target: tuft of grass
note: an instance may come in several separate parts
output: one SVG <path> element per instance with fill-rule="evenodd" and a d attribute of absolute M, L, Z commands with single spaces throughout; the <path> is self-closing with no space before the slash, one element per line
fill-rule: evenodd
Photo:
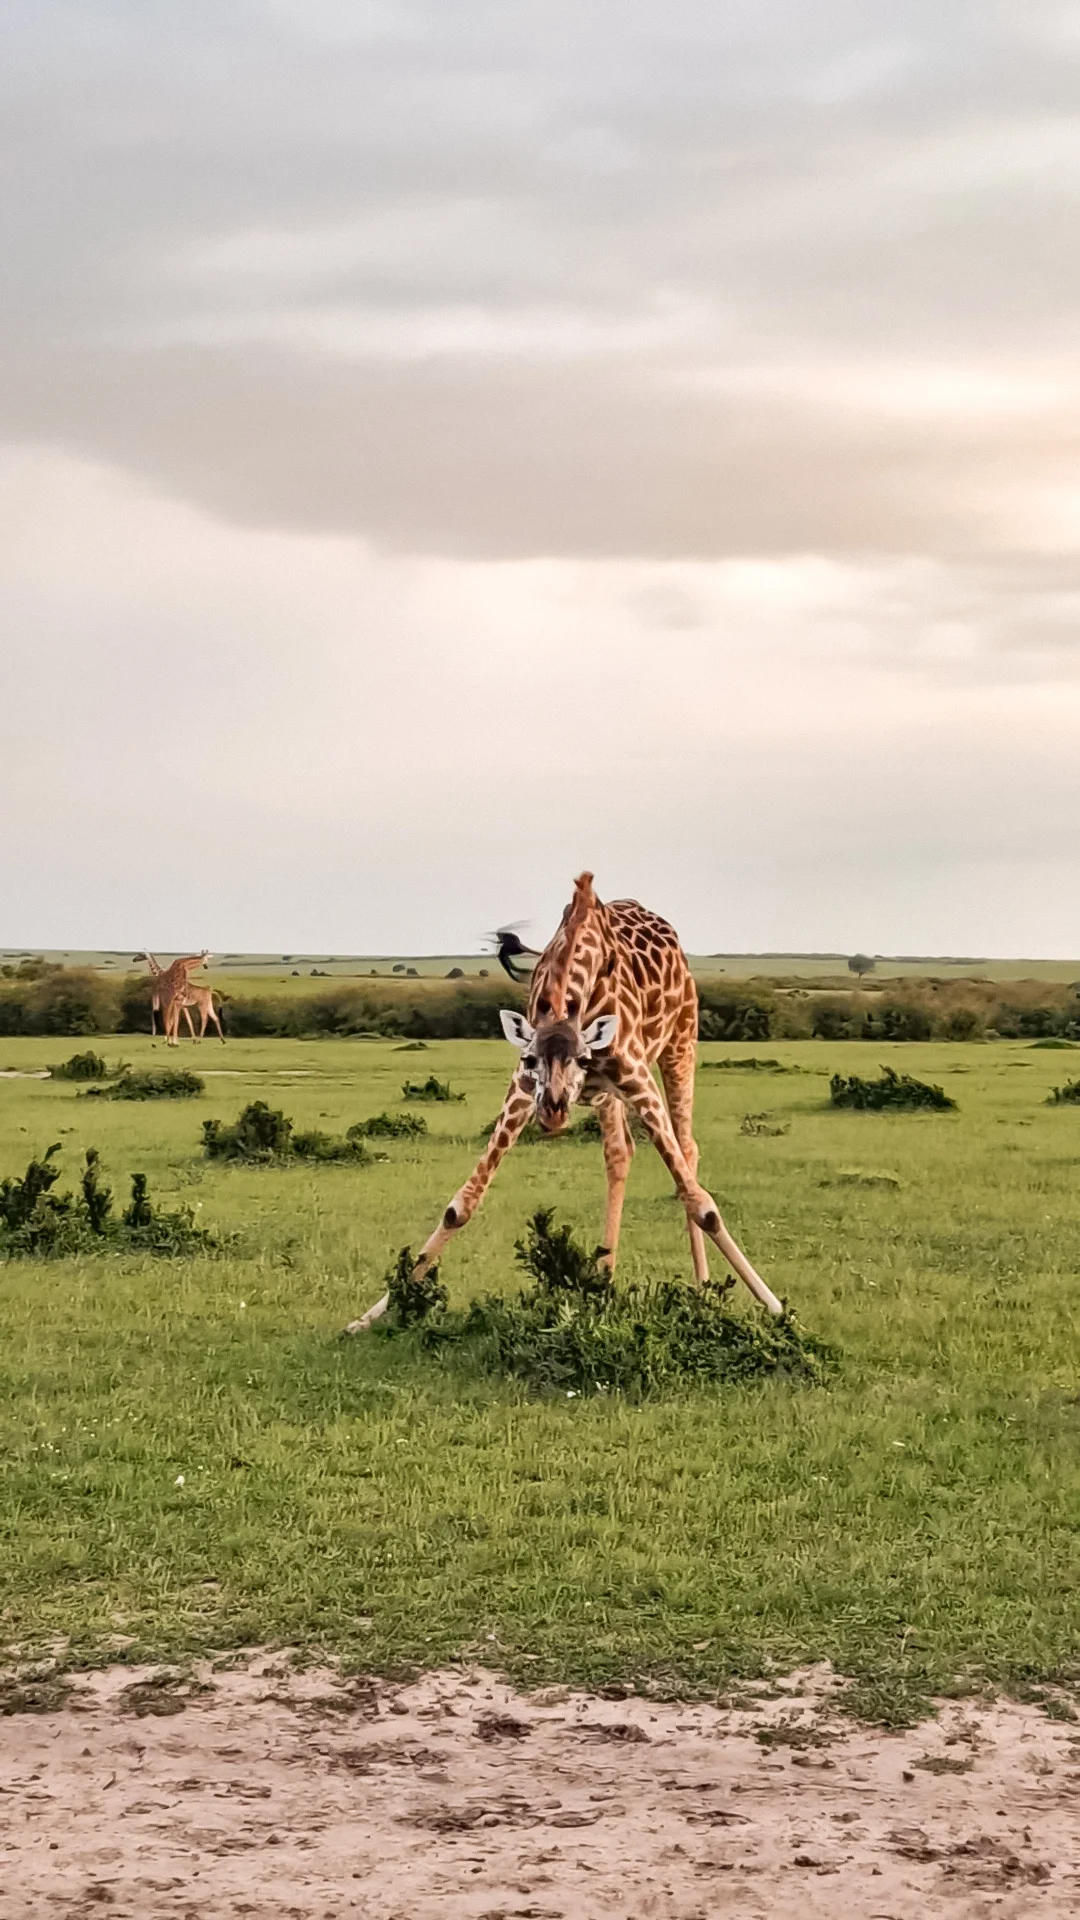
<path fill-rule="evenodd" d="M 790 1122 L 776 1122 L 774 1116 L 766 1110 L 758 1113 L 745 1113 L 740 1121 L 740 1133 L 746 1136 L 780 1137 L 790 1132 Z"/>
<path fill-rule="evenodd" d="M 513 1300 L 484 1294 L 463 1313 L 447 1313 L 435 1300 L 406 1319 L 393 1311 L 395 1278 L 389 1280 L 392 1310 L 383 1326 L 389 1335 L 422 1319 L 424 1346 L 472 1351 L 482 1369 L 522 1381 L 533 1391 L 574 1395 L 613 1391 L 639 1398 L 689 1383 L 700 1385 L 743 1382 L 778 1373 L 808 1381 L 823 1379 L 834 1364 L 833 1350 L 801 1330 L 790 1316 L 768 1322 L 745 1319 L 728 1311 L 727 1296 L 735 1282 L 693 1284 L 671 1279 L 614 1288 L 601 1248 L 591 1254 L 576 1241 L 569 1225 L 555 1226 L 551 1208 L 533 1214 L 526 1239 L 516 1242 L 516 1257 L 531 1282 Z M 407 1249 L 399 1258 L 397 1275 L 406 1272 Z"/>
<path fill-rule="evenodd" d="M 1047 1104 L 1057 1105 L 1062 1104 L 1080 1104 L 1080 1080 L 1067 1081 L 1063 1086 L 1053 1088 L 1047 1098 Z"/>
<path fill-rule="evenodd" d="M 452 1090 L 449 1081 L 440 1081 L 433 1072 L 424 1082 L 404 1082 L 402 1089 L 402 1098 L 407 1101 L 423 1101 L 445 1103 L 465 1101 L 465 1093 Z"/>
<path fill-rule="evenodd" d="M 186 1099 L 203 1095 L 206 1083 L 199 1075 L 189 1070 L 165 1068 L 139 1071 L 125 1070 L 109 1088 L 90 1088 L 88 1094 L 111 1100 L 133 1101 Z"/>
<path fill-rule="evenodd" d="M 830 1080 L 830 1100 L 833 1107 L 863 1111 L 885 1111 L 954 1110 L 958 1104 L 940 1088 L 884 1066 L 879 1080 L 868 1080 L 854 1074 L 847 1078 L 835 1073 Z"/>
<path fill-rule="evenodd" d="M 108 1065 L 104 1057 L 91 1050 L 74 1054 L 65 1061 L 51 1068 L 51 1078 L 75 1081 L 102 1081 L 107 1079 L 109 1075 Z"/>
<path fill-rule="evenodd" d="M 818 1182 L 820 1187 L 839 1186 L 852 1186 L 870 1189 L 880 1188 L 899 1191 L 904 1183 L 897 1175 L 886 1172 L 871 1172 L 854 1169 L 837 1169 L 834 1173 L 822 1177 Z"/>

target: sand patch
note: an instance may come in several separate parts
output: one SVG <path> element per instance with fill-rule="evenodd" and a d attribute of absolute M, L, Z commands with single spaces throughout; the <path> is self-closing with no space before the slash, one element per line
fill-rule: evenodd
<path fill-rule="evenodd" d="M 489 1674 L 452 1669 L 404 1686 L 294 1670 L 282 1656 L 256 1656 L 241 1665 L 180 1676 L 127 1666 L 75 1679 L 66 1703 L 0 1716 L 0 1905 L 4 1914 L 215 1920 L 338 1920 L 361 1914 L 365 1920 L 711 1920 L 719 1914 L 746 1920 L 925 1920 L 1018 1920 L 1080 1911 L 1080 1726 L 1050 1721 L 1037 1707 L 942 1702 L 938 1719 L 905 1734 L 852 1729 L 837 1715 L 831 1678 L 819 1672 L 785 1681 L 783 1695 L 734 1710 L 604 1698 L 554 1688 L 521 1695 Z"/>

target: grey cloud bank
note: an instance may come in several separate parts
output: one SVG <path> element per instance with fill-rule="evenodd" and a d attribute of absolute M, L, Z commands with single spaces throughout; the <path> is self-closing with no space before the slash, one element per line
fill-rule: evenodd
<path fill-rule="evenodd" d="M 554 917 L 577 865 L 671 912 L 691 945 L 1080 953 L 1073 827 L 1080 665 L 1079 6 L 603 5 L 101 4 L 10 6 L 0 27 L 5 285 L 0 323 L 0 599 L 7 694 L 0 715 L 4 937 L 43 943 L 457 948 L 506 915 Z M 186 831 L 163 844 L 160 806 L 181 808 Z"/>

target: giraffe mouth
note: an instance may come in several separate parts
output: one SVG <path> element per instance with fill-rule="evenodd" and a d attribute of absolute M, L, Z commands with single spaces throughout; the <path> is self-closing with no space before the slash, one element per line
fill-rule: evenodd
<path fill-rule="evenodd" d="M 568 1102 L 552 1103 L 541 1101 L 537 1109 L 537 1120 L 543 1132 L 550 1135 L 558 1134 L 565 1129 L 568 1119 L 569 1107 Z"/>

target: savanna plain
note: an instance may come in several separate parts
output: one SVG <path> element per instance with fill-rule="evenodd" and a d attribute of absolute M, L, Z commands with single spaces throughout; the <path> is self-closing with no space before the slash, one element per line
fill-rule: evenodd
<path fill-rule="evenodd" d="M 199 1100 L 108 1103 L 54 1080 L 0 1080 L 0 1166 L 10 1174 L 55 1139 L 73 1182 L 86 1145 L 97 1145 L 118 1196 L 138 1169 L 161 1200 L 192 1202 L 202 1223 L 240 1236 L 228 1255 L 203 1259 L 10 1260 L 0 1267 L 6 1334 L 2 1358 L 4 1640 L 26 1645 L 63 1635 L 78 1658 L 93 1658 L 123 1634 L 153 1656 L 274 1639 L 334 1650 L 368 1666 L 442 1659 L 494 1645 L 508 1671 L 582 1680 L 653 1675 L 690 1690 L 821 1657 L 856 1679 L 866 1708 L 901 1714 L 926 1691 L 981 1678 L 1008 1685 L 1059 1675 L 1077 1655 L 1080 1408 L 1076 1292 L 1080 1109 L 1045 1104 L 1077 1055 L 1020 1044 L 877 1047 L 882 1060 L 946 1086 L 956 1113 L 877 1115 L 829 1110 L 828 1072 L 869 1072 L 867 1045 L 807 1043 L 701 1047 L 697 1110 L 703 1172 L 737 1236 L 806 1326 L 838 1349 L 827 1385 L 757 1384 L 634 1404 L 604 1396 L 539 1400 L 379 1333 L 342 1343 L 338 1329 L 376 1297 L 397 1250 L 424 1238 L 479 1151 L 478 1138 L 499 1107 L 511 1055 L 497 1042 L 444 1042 L 412 1054 L 389 1041 L 185 1046 L 182 1060 L 208 1075 Z M 513 1247 L 537 1205 L 553 1205 L 590 1242 L 602 1223 L 603 1168 L 598 1145 L 554 1141 L 516 1148 L 442 1269 L 454 1301 L 519 1285 Z M 367 1166 L 230 1167 L 203 1159 L 199 1123 L 261 1097 L 305 1125 L 336 1132 L 399 1101 L 419 1067 L 448 1081 L 464 1102 L 423 1107 L 426 1136 L 377 1143 L 387 1160 Z M 640 1147 L 631 1174 L 619 1271 L 622 1278 L 689 1271 L 682 1213 L 654 1151 Z M 1 1065 L 30 1072 L 68 1057 L 71 1041 L 8 1039 Z M 164 1047 L 130 1035 L 98 1043 L 106 1056 L 164 1065 Z M 751 1071 L 717 1064 L 767 1054 L 789 1071 Z M 746 1135 L 740 1122 L 752 1110 L 789 1132 Z"/>
<path fill-rule="evenodd" d="M 340 1328 L 375 1299 L 400 1248 L 421 1243 L 473 1162 L 502 1098 L 512 1056 L 499 1041 L 444 1041 L 413 1053 L 390 1039 L 185 1044 L 182 1062 L 207 1077 L 199 1099 L 142 1103 L 89 1098 L 68 1081 L 0 1078 L 0 1177 L 59 1140 L 66 1185 L 93 1144 L 119 1197 L 142 1171 L 156 1200 L 193 1205 L 200 1223 L 235 1238 L 225 1253 L 190 1260 L 117 1255 L 0 1262 L 0 1659 L 14 1672 L 205 1663 L 271 1647 L 405 1693 L 428 1673 L 497 1673 L 519 1693 L 567 1686 L 627 1696 L 614 1713 L 667 1699 L 746 1707 L 821 1662 L 845 1684 L 835 1699 L 865 1725 L 913 1727 L 943 1695 L 962 1703 L 1001 1691 L 1070 1735 L 1080 1663 L 1080 1345 L 1076 1309 L 1080 1107 L 1046 1103 L 1080 1054 L 1021 1042 L 901 1045 L 807 1041 L 701 1045 L 696 1116 L 703 1176 L 737 1238 L 804 1327 L 834 1349 L 832 1372 L 813 1385 L 781 1378 L 633 1401 L 611 1393 L 539 1397 L 402 1334 L 340 1339 Z M 521 1285 L 514 1247 L 536 1207 L 551 1206 L 591 1244 L 603 1220 L 600 1146 L 561 1139 L 517 1147 L 442 1267 L 453 1304 Z M 466 1098 L 424 1107 L 424 1136 L 373 1142 L 387 1157 L 370 1165 L 232 1166 L 203 1157 L 200 1124 L 262 1098 L 301 1125 L 333 1132 L 400 1104 L 402 1084 L 432 1072 Z M 683 1215 L 654 1150 L 640 1146 L 631 1173 L 619 1263 L 622 1280 L 690 1273 Z M 945 1086 L 956 1111 L 891 1115 L 831 1110 L 828 1075 L 874 1072 L 881 1063 Z M 72 1040 L 15 1037 L 0 1044 L 7 1073 L 38 1073 L 71 1055 Z M 163 1045 L 130 1035 L 94 1041 L 110 1062 L 164 1066 Z M 572 1910 L 470 1904 L 463 1893 L 446 1913 Z M 697 1913 L 693 1905 L 649 1906 L 644 1897 L 612 1911 Z M 282 1911 L 351 1912 L 346 1899 Z"/>

